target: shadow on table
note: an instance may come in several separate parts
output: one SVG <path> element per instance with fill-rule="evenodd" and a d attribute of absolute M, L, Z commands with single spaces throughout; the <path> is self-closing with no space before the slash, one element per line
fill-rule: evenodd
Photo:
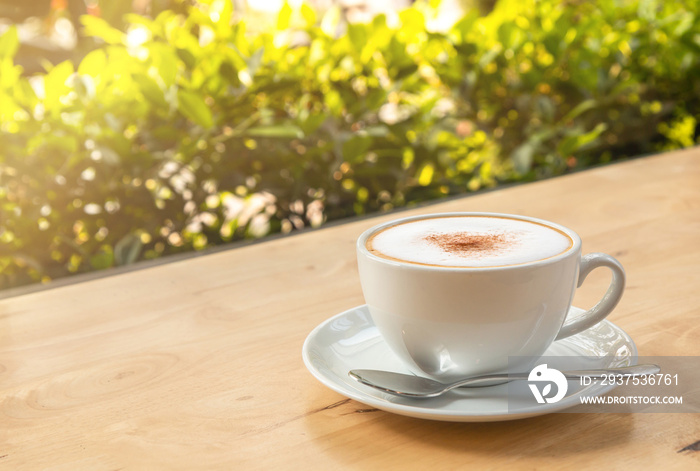
<path fill-rule="evenodd" d="M 619 446 L 627 442 L 633 429 L 634 419 L 633 414 L 566 414 L 562 413 L 511 421 L 487 423 L 450 423 L 398 417 L 385 420 L 382 424 L 373 424 L 386 428 L 388 433 L 401 433 L 409 437 L 410 441 L 419 441 L 432 447 L 452 450 L 462 450 L 483 455 L 496 454 L 501 457 L 512 456 L 517 457 L 561 456 L 584 453 Z"/>
<path fill-rule="evenodd" d="M 348 436 L 343 434 L 327 434 L 327 428 L 310 419 L 307 423 L 310 431 L 316 430 L 326 443 L 325 449 L 337 454 L 341 462 L 353 462 L 360 456 L 370 456 L 383 455 L 391 460 L 391 454 L 401 455 L 403 463 L 415 460 L 416 465 L 426 458 L 426 452 L 447 453 L 459 459 L 460 453 L 469 454 L 473 458 L 484 458 L 497 457 L 506 461 L 510 459 L 560 457 L 597 452 L 610 448 L 619 447 L 629 441 L 633 431 L 635 418 L 633 414 L 582 414 L 562 413 L 511 421 L 484 423 L 468 423 L 446 422 L 418 419 L 388 413 L 372 409 L 363 411 L 365 416 L 377 414 L 375 418 L 367 420 L 362 426 L 373 430 L 365 434 L 361 433 L 352 437 L 352 446 L 348 446 Z"/>

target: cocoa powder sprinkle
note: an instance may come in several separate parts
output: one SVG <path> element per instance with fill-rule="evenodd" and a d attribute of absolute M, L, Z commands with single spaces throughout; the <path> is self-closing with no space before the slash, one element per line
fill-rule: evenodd
<path fill-rule="evenodd" d="M 505 247 L 509 239 L 507 234 L 502 233 L 490 234 L 483 234 L 464 232 L 451 233 L 441 234 L 437 233 L 428 235 L 424 239 L 428 242 L 439 247 L 445 252 L 461 256 L 473 256 L 484 255 L 495 252 Z"/>

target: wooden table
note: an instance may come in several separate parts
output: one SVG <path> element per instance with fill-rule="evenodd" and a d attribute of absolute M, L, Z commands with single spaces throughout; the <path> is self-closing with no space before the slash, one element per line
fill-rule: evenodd
<path fill-rule="evenodd" d="M 501 423 L 453 423 L 414 419 L 372 409 L 327 389 L 305 369 L 300 352 L 308 332 L 329 317 L 363 303 L 355 261 L 354 241 L 365 228 L 398 216 L 394 214 L 350 222 L 232 250 L 0 300 L 0 469 L 102 470 L 123 469 L 479 469 L 541 468 L 700 469 L 700 421 L 697 414 L 557 414 Z M 447 211 L 489 211 L 522 214 L 556 221 L 577 231 L 584 241 L 584 252 L 600 251 L 615 255 L 628 270 L 627 292 L 610 319 L 633 336 L 641 355 L 700 355 L 700 147 L 626 162 L 558 178 L 462 198 L 399 213 L 403 215 Z M 596 270 L 576 296 L 575 306 L 589 306 L 598 299 L 610 280 L 607 270 Z"/>

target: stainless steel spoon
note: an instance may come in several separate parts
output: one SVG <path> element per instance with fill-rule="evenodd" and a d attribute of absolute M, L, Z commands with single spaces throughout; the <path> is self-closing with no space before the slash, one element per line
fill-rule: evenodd
<path fill-rule="evenodd" d="M 428 378 L 379 370 L 357 369 L 347 372 L 351 378 L 363 384 L 393 395 L 416 398 L 427 398 L 439 396 L 455 388 L 466 386 L 474 387 L 488 383 L 527 379 L 531 373 L 492 374 L 472 377 L 449 384 L 445 384 Z M 661 370 L 659 366 L 650 364 L 625 367 L 570 371 L 562 372 L 567 379 L 579 379 L 583 377 L 588 377 L 592 379 L 600 379 L 612 377 L 624 377 L 643 376 L 657 373 Z"/>

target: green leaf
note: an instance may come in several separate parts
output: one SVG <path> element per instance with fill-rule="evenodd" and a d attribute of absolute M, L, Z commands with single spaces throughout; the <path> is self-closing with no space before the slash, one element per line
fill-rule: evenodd
<path fill-rule="evenodd" d="M 233 1 L 225 1 L 220 3 L 219 18 L 216 23 L 218 35 L 225 36 L 230 29 L 230 26 L 232 22 L 234 3 Z"/>
<path fill-rule="evenodd" d="M 460 43 L 466 42 L 467 35 L 469 34 L 478 20 L 480 16 L 478 10 L 475 8 L 470 10 L 467 14 L 454 24 L 451 31 L 451 35 L 457 37 Z"/>
<path fill-rule="evenodd" d="M 261 64 L 264 53 L 264 47 L 262 47 L 257 50 L 246 60 L 246 64 L 248 69 L 248 72 L 252 78 L 255 75 L 259 68 Z"/>
<path fill-rule="evenodd" d="M 513 45 L 516 29 L 515 25 L 512 23 L 502 23 L 498 29 L 498 34 L 499 40 L 504 47 L 505 48 L 512 47 Z"/>
<path fill-rule="evenodd" d="M 497 44 L 488 51 L 481 56 L 479 60 L 479 68 L 483 69 L 492 62 L 494 61 L 497 56 L 501 53 L 502 49 L 501 45 Z"/>
<path fill-rule="evenodd" d="M 656 19 L 656 14 L 658 7 L 658 0 L 640 0 L 638 6 L 638 13 L 639 17 L 647 21 L 651 22 Z"/>
<path fill-rule="evenodd" d="M 30 153 L 34 153 L 39 149 L 45 149 L 50 152 L 68 155 L 74 155 L 78 149 L 78 145 L 75 136 L 69 135 L 68 136 L 64 135 L 51 134 L 49 135 L 37 134 L 28 141 L 27 149 Z"/>
<path fill-rule="evenodd" d="M 238 74 L 239 72 L 231 62 L 226 61 L 222 62 L 219 68 L 219 73 L 223 79 L 224 79 L 234 86 L 240 86 L 240 80 Z"/>
<path fill-rule="evenodd" d="M 304 135 L 308 135 L 316 131 L 326 120 L 328 116 L 322 113 L 317 113 L 315 114 L 310 114 L 306 120 L 301 123 L 301 127 Z"/>
<path fill-rule="evenodd" d="M 135 13 L 128 13 L 123 15 L 123 19 L 130 25 L 140 25 L 144 26 L 153 33 L 157 33 L 159 30 L 159 25 L 155 22 L 149 18 Z"/>
<path fill-rule="evenodd" d="M 516 171 L 521 174 L 525 174 L 531 169 L 536 147 L 535 143 L 528 141 L 517 148 L 513 151 L 510 157 Z"/>
<path fill-rule="evenodd" d="M 165 88 L 168 88 L 175 84 L 178 73 L 178 67 L 179 59 L 177 53 L 169 46 L 160 43 L 156 43 L 151 45 L 150 49 L 154 64 L 158 70 L 158 74 L 163 81 Z"/>
<path fill-rule="evenodd" d="M 312 7 L 305 3 L 303 3 L 301 7 L 301 12 L 302 16 L 306 22 L 307 26 L 310 27 L 315 25 L 317 20 L 317 16 L 315 11 Z"/>
<path fill-rule="evenodd" d="M 418 174 L 418 184 L 425 187 L 431 184 L 434 176 L 435 170 L 434 164 L 431 162 L 427 162 L 429 163 L 424 164 L 420 170 Z"/>
<path fill-rule="evenodd" d="M 674 28 L 673 34 L 678 37 L 682 36 L 692 28 L 694 23 L 695 17 L 692 13 L 688 12 L 683 12 L 681 18 L 681 19 L 675 29 Z"/>
<path fill-rule="evenodd" d="M 371 146 L 373 138 L 369 136 L 355 135 L 344 142 L 342 146 L 343 159 L 348 162 L 352 163 L 364 160 L 364 156 Z"/>
<path fill-rule="evenodd" d="M 288 2 L 285 2 L 279 12 L 277 20 L 277 30 L 282 31 L 288 29 L 290 25 L 291 17 L 292 13 L 292 9 Z"/>
<path fill-rule="evenodd" d="M 27 107 L 33 107 L 38 103 L 38 98 L 35 91 L 29 82 L 25 80 L 20 80 L 13 86 L 12 94 L 17 102 L 22 104 Z M 0 76 L 0 82 L 3 80 Z"/>
<path fill-rule="evenodd" d="M 52 68 L 44 78 L 44 83 L 45 103 L 47 108 L 56 111 L 60 111 L 59 109 L 61 105 L 60 98 L 64 93 L 68 91 L 68 87 L 66 83 L 68 77 L 74 73 L 74 69 L 73 64 L 69 61 L 65 61 Z"/>
<path fill-rule="evenodd" d="M 207 129 L 213 127 L 213 118 L 212 113 L 202 97 L 190 91 L 184 90 L 178 90 L 178 103 L 180 111 L 189 119 Z"/>
<path fill-rule="evenodd" d="M 179 59 L 184 63 L 186 67 L 191 69 L 195 67 L 197 63 L 197 59 L 190 50 L 181 48 L 176 49 L 176 53 Z"/>
<path fill-rule="evenodd" d="M 22 74 L 22 67 L 14 65 L 12 58 L 8 57 L 4 58 L 0 58 L 0 87 L 9 90 L 15 89 Z"/>
<path fill-rule="evenodd" d="M 134 81 L 138 84 L 140 89 L 144 96 L 152 102 L 160 106 L 166 107 L 168 105 L 165 99 L 163 91 L 154 79 L 144 74 L 134 74 L 133 77 Z"/>
<path fill-rule="evenodd" d="M 589 110 L 593 109 L 597 105 L 597 101 L 593 99 L 589 99 L 581 102 L 568 113 L 561 121 L 565 123 L 573 120 L 582 114 Z"/>
<path fill-rule="evenodd" d="M 366 46 L 368 41 L 367 28 L 365 25 L 361 24 L 349 23 L 347 33 L 355 51 L 362 51 L 365 46 Z"/>
<path fill-rule="evenodd" d="M 599 123 L 594 129 L 587 133 L 571 135 L 564 138 L 557 147 L 559 154 L 564 157 L 571 155 L 585 146 L 592 143 L 607 129 L 607 125 L 604 123 Z"/>
<path fill-rule="evenodd" d="M 18 49 L 20 44 L 16 26 L 14 24 L 8 28 L 6 32 L 0 36 L 0 59 L 6 58 L 10 58 L 14 57 Z"/>
<path fill-rule="evenodd" d="M 372 126 L 369 126 L 361 131 L 358 132 L 358 134 L 364 136 L 364 135 L 374 137 L 387 137 L 390 132 L 388 127 L 384 125 L 376 125 Z"/>
<path fill-rule="evenodd" d="M 99 4 L 101 17 L 105 19 L 108 24 L 115 25 L 123 23 L 123 19 L 132 9 L 132 3 L 127 1 L 100 1 Z M 80 19 L 86 18 L 87 14 Z"/>
<path fill-rule="evenodd" d="M 104 19 L 89 15 L 84 15 L 79 18 L 84 27 L 84 35 L 89 36 L 96 37 L 101 39 L 108 44 L 123 44 L 125 35 L 124 33 L 113 27 L 106 21 Z"/>
<path fill-rule="evenodd" d="M 114 263 L 119 266 L 128 265 L 135 262 L 139 257 L 143 244 L 141 241 L 140 237 L 135 234 L 127 234 L 114 245 Z"/>
<path fill-rule="evenodd" d="M 405 9 L 398 14 L 402 24 L 401 31 L 409 35 L 413 35 L 425 30 L 425 18 L 422 12 L 416 9 Z"/>
<path fill-rule="evenodd" d="M 15 101 L 12 96 L 8 95 L 4 91 L 0 90 L 0 118 L 3 118 L 3 120 L 12 121 L 15 119 L 15 113 L 22 110 L 22 109 Z"/>
<path fill-rule="evenodd" d="M 108 268 L 113 266 L 115 262 L 114 254 L 110 246 L 105 246 L 99 251 L 94 255 L 90 256 L 90 265 L 95 269 L 103 269 Z"/>
<path fill-rule="evenodd" d="M 104 72 L 107 62 L 106 53 L 101 49 L 97 49 L 90 52 L 83 58 L 78 67 L 78 73 L 82 75 L 88 75 L 95 77 Z"/>
<path fill-rule="evenodd" d="M 302 130 L 297 126 L 290 124 L 283 125 L 260 126 L 249 128 L 246 132 L 246 134 L 257 137 L 287 138 L 302 138 L 304 135 Z"/>

